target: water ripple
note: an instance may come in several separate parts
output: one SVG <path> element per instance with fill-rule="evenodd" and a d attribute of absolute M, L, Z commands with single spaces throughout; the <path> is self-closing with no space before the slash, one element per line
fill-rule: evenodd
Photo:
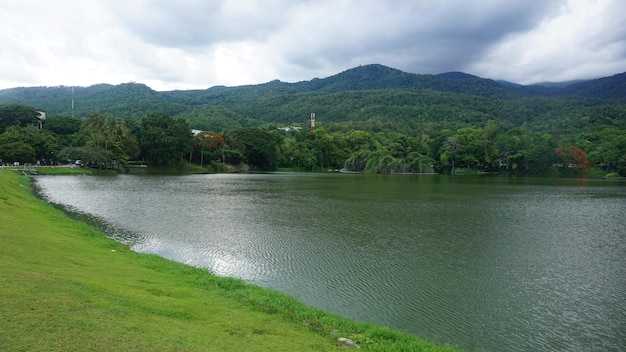
<path fill-rule="evenodd" d="M 306 303 L 361 320 L 375 322 L 414 333 L 437 342 L 450 343 L 468 350 L 493 351 L 623 351 L 626 344 L 626 256 L 626 220 L 622 211 L 626 208 L 626 187 L 614 184 L 557 180 L 393 176 L 284 174 L 242 175 L 198 175 L 178 177 L 44 177 L 36 180 L 46 199 L 107 221 L 118 235 L 134 234 L 134 250 L 152 253 L 293 295 Z"/>

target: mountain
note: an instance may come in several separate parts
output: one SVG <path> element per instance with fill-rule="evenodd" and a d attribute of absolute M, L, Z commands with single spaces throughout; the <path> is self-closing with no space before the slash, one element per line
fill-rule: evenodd
<path fill-rule="evenodd" d="M 511 97 L 511 92 L 504 89 L 494 81 L 459 72 L 453 72 L 436 75 L 407 73 L 396 69 L 377 64 L 371 64 L 350 69 L 324 79 L 317 79 L 307 82 L 299 83 L 305 88 L 325 92 L 335 92 L 359 90 L 386 89 L 408 89 L 422 91 L 427 90 L 468 94 L 493 97 Z"/>
<path fill-rule="evenodd" d="M 610 77 L 606 77 L 582 82 L 566 86 L 562 88 L 563 94 L 568 95 L 602 99 L 624 100 L 626 96 L 626 72 L 614 75 Z"/>
<path fill-rule="evenodd" d="M 163 112 L 188 119 L 200 128 L 223 128 L 264 123 L 284 123 L 300 119 L 314 111 L 328 114 L 338 121 L 367 119 L 370 115 L 383 116 L 410 116 L 422 114 L 423 106 L 436 107 L 437 113 L 428 112 L 429 119 L 436 114 L 440 120 L 450 116 L 486 116 L 484 110 L 490 110 L 502 101 L 511 101 L 510 105 L 519 105 L 518 100 L 539 97 L 590 99 L 621 103 L 626 102 L 626 73 L 572 84 L 554 85 L 519 85 L 508 82 L 500 82 L 460 72 L 448 72 L 435 75 L 409 73 L 382 65 L 373 64 L 356 67 L 325 78 L 317 78 L 307 81 L 288 83 L 277 80 L 261 84 L 232 87 L 218 86 L 203 90 L 157 92 L 141 83 L 128 83 L 117 85 L 100 84 L 88 87 L 49 87 L 15 88 L 0 90 L 0 104 L 19 104 L 37 107 L 46 111 L 49 116 L 58 115 L 84 117 L 93 112 L 129 118 L 138 118 L 152 112 Z"/>
<path fill-rule="evenodd" d="M 418 83 L 419 76 L 381 65 L 373 64 L 349 69 L 340 73 L 323 79 L 315 79 L 311 81 L 295 83 L 303 88 L 319 91 L 330 92 L 335 92 L 351 90 L 384 89 L 391 89 L 414 88 Z"/>
<path fill-rule="evenodd" d="M 555 82 L 545 82 L 533 83 L 532 86 L 537 86 L 551 88 L 557 87 L 558 88 L 562 88 L 575 84 L 587 81 L 585 80 L 569 80 L 571 81 Z"/>
<path fill-rule="evenodd" d="M 563 82 L 549 82 L 537 83 L 529 85 L 521 85 L 504 81 L 498 81 L 501 85 L 517 91 L 527 96 L 539 97 L 540 96 L 571 96 L 585 98 L 617 101 L 626 102 L 626 72 L 612 76 L 589 80 L 575 80 Z"/>
<path fill-rule="evenodd" d="M 72 87 L 66 86 L 46 87 L 16 88 L 0 90 L 0 104 L 22 104 L 40 108 L 46 111 L 49 115 L 84 116 L 92 112 L 99 112 L 107 114 L 117 114 L 123 116 L 134 114 L 142 114 L 159 111 L 174 113 L 181 110 L 174 105 L 163 100 L 159 93 L 143 84 L 133 83 L 125 83 L 119 85 L 99 84 L 86 87 Z"/>

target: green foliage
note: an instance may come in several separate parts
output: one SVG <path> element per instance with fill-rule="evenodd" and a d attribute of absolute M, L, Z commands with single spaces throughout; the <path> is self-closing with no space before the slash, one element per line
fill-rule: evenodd
<path fill-rule="evenodd" d="M 347 153 L 345 140 L 343 134 L 336 133 L 332 134 L 328 133 L 325 129 L 320 128 L 313 132 L 301 132 L 296 135 L 293 141 L 284 147 L 287 151 L 284 153 L 289 153 L 291 162 L 281 166 L 289 167 L 296 166 L 304 170 L 319 170 L 338 169 L 342 167 L 348 155 Z"/>
<path fill-rule="evenodd" d="M 237 165 L 243 162 L 245 158 L 245 156 L 237 149 L 231 148 L 228 146 L 226 146 L 224 151 L 225 157 L 225 162 L 228 164 L 233 165 Z"/>
<path fill-rule="evenodd" d="M 193 149 L 191 153 L 190 160 L 200 164 L 200 166 L 204 166 L 205 155 L 208 162 L 214 162 L 218 159 L 223 165 L 225 162 L 225 141 L 224 137 L 217 133 L 208 131 L 204 131 L 196 134 L 193 138 Z M 199 155 L 199 157 L 197 156 L 193 158 L 194 155 Z"/>
<path fill-rule="evenodd" d="M 39 129 L 33 125 L 29 125 L 22 127 L 14 125 L 7 128 L 5 132 L 0 135 L 0 146 L 4 146 L 4 149 L 11 149 L 13 143 L 18 143 L 20 153 L 13 155 L 19 155 L 26 159 L 16 159 L 11 161 L 31 162 L 35 162 L 35 160 L 39 160 L 45 163 L 54 157 L 54 153 L 58 147 L 56 138 L 51 132 Z M 28 146 L 28 153 L 24 153 L 25 149 L 20 144 L 24 144 Z M 30 158 L 30 149 L 35 153 Z M 9 153 L 4 153 L 7 158 Z"/>
<path fill-rule="evenodd" d="M 624 154 L 618 161 L 616 169 L 619 176 L 626 177 L 626 154 Z"/>
<path fill-rule="evenodd" d="M 68 117 L 62 116 L 56 115 L 58 116 L 48 116 L 44 123 L 44 129 L 58 135 L 70 135 L 76 133 L 80 130 L 82 120 L 78 118 Z"/>
<path fill-rule="evenodd" d="M 14 142 L 0 145 L 0 161 L 3 163 L 11 163 L 15 162 L 24 163 L 35 163 L 35 150 L 29 145 L 23 142 Z"/>
<path fill-rule="evenodd" d="M 268 130 L 253 128 L 240 128 L 229 132 L 226 136 L 226 140 L 230 147 L 239 150 L 244 157 L 244 161 L 254 168 L 265 170 L 270 170 L 275 169 L 279 166 L 280 154 L 280 147 L 283 137 L 279 134 L 277 130 Z"/>
<path fill-rule="evenodd" d="M 84 146 L 82 147 L 66 147 L 61 150 L 57 155 L 58 160 L 70 163 L 75 160 L 81 160 L 88 165 L 91 165 L 101 163 L 109 163 L 115 160 L 113 155 L 110 151 L 102 150 L 98 151 L 97 149 L 89 147 Z"/>
<path fill-rule="evenodd" d="M 105 165 L 112 162 L 126 163 L 130 157 L 125 153 L 125 148 L 124 141 L 128 135 L 128 131 L 123 120 L 112 117 L 105 117 L 97 113 L 93 113 L 82 120 L 80 132 L 85 136 L 85 146 L 80 149 L 88 151 L 89 157 L 71 158 L 69 159 L 81 159 L 93 164 Z"/>
<path fill-rule="evenodd" d="M 188 108 L 186 112 L 177 115 L 187 120 L 192 127 L 201 130 L 209 130 L 221 132 L 239 128 L 245 125 L 246 121 L 238 114 L 226 107 L 219 105 L 213 105 L 208 104 Z"/>
<path fill-rule="evenodd" d="M 17 126 L 24 127 L 30 125 L 39 125 L 39 120 L 37 119 L 38 113 L 34 108 L 22 105 L 14 104 L 0 104 L 0 133 L 4 133 L 7 128 L 11 126 Z"/>
<path fill-rule="evenodd" d="M 150 161 L 156 166 L 170 166 L 179 164 L 182 160 L 184 154 L 191 151 L 192 143 L 192 135 L 188 123 L 180 118 L 175 118 L 163 113 L 153 113 L 141 119 L 135 128 L 135 133 L 138 137 L 138 140 L 143 158 Z"/>
<path fill-rule="evenodd" d="M 51 118 L 42 125 L 51 134 L 45 143 L 31 139 L 24 141 L 36 150 L 36 158 L 41 159 L 67 146 L 103 149 L 115 160 L 143 159 L 162 166 L 188 160 L 197 164 L 220 159 L 228 163 L 251 162 L 256 168 L 271 169 L 281 167 L 305 170 L 324 170 L 342 168 L 364 172 L 452 172 L 455 167 L 472 168 L 482 172 L 502 172 L 514 174 L 548 174 L 559 161 L 554 149 L 565 146 L 576 146 L 586 152 L 589 168 L 614 173 L 626 149 L 626 107 L 623 92 L 626 74 L 589 81 L 550 87 L 508 85 L 457 72 L 435 75 L 414 75 L 379 65 L 366 65 L 327 78 L 295 83 L 269 82 L 265 84 L 236 87 L 215 87 L 205 90 L 156 92 L 142 84 L 102 85 L 75 89 L 76 112 L 84 122 L 80 131 L 76 131 L 78 119 L 59 117 L 70 115 L 67 102 L 73 91 L 69 87 L 21 88 L 0 91 L 0 101 L 46 107 Z M 143 127 L 145 116 L 165 114 L 176 120 L 182 134 L 183 125 L 206 131 L 214 131 L 227 137 L 221 152 L 171 136 L 170 127 Z M 33 124 L 33 108 L 8 104 L 9 117 L 3 120 L 2 128 Z M 318 128 L 315 133 L 307 132 L 310 112 L 316 112 Z M 280 132 L 281 140 L 274 133 L 281 126 L 299 126 L 302 132 Z M 134 128 L 130 132 L 119 129 L 121 120 Z M 173 143 L 176 147 L 166 148 L 165 143 Z M 98 116 L 103 122 L 98 128 Z"/>

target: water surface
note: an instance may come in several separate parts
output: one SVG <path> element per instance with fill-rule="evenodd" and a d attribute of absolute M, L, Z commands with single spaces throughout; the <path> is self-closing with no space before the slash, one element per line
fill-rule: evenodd
<path fill-rule="evenodd" d="M 40 177 L 36 181 L 46 199 L 105 220 L 123 236 L 130 232 L 133 250 L 159 255 L 290 294 L 304 302 L 353 318 L 403 330 L 440 343 L 451 343 L 467 350 L 493 351 L 626 351 L 626 183 L 597 180 L 560 180 L 484 177 L 479 178 L 426 175 L 364 175 L 276 173 L 174 176 Z"/>

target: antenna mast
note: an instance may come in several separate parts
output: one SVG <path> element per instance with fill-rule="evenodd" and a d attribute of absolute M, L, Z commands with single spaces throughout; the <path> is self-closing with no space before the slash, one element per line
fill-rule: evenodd
<path fill-rule="evenodd" d="M 71 93 L 72 91 L 71 98 L 71 116 L 73 119 L 74 115 L 74 86 L 72 86 Z"/>

